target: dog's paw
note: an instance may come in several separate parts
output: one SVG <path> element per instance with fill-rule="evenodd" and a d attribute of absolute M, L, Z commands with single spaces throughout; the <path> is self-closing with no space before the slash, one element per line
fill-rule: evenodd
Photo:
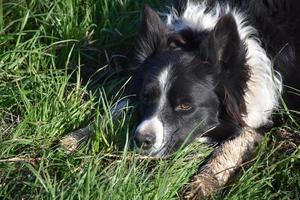
<path fill-rule="evenodd" d="M 194 200 L 201 199 L 205 197 L 208 197 L 214 193 L 219 187 L 218 181 L 217 180 L 213 174 L 209 173 L 203 171 L 193 177 L 192 181 L 190 182 L 185 186 L 184 187 L 180 193 L 180 198 L 186 200 Z"/>
<path fill-rule="evenodd" d="M 85 127 L 72 132 L 63 137 L 60 141 L 61 146 L 69 153 L 73 153 L 78 147 L 81 142 L 85 141 L 91 137 L 92 135 L 92 125 L 89 125 Z"/>

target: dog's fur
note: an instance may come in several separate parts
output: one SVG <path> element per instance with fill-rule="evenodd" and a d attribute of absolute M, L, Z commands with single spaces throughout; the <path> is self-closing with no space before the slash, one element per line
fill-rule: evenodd
<path fill-rule="evenodd" d="M 220 144 L 211 159 L 200 171 L 199 178 L 193 183 L 199 183 L 193 194 L 207 194 L 226 183 L 238 165 L 242 163 L 254 149 L 255 144 L 259 142 L 261 136 L 254 131 L 273 126 L 272 115 L 279 108 L 281 95 L 290 109 L 300 109 L 300 98 L 291 91 L 290 87 L 300 90 L 300 21 L 298 0 L 205 0 L 191 1 L 177 1 L 168 14 L 159 14 L 146 5 L 144 10 L 141 27 L 136 49 L 136 55 L 132 69 L 133 77 L 129 84 L 126 102 L 138 102 L 139 122 L 134 134 L 135 147 L 143 154 L 159 157 L 165 156 L 175 151 L 182 145 L 196 140 Z M 206 184 L 207 174 L 214 178 L 217 186 Z"/>

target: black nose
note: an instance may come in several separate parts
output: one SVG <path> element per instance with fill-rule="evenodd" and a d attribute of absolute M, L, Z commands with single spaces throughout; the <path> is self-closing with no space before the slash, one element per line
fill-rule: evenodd
<path fill-rule="evenodd" d="M 156 137 L 155 139 L 155 134 L 151 133 L 142 133 L 136 132 L 134 137 L 134 141 L 137 147 L 140 148 L 145 149 L 143 150 L 148 150 L 154 145 L 155 141 Z"/>

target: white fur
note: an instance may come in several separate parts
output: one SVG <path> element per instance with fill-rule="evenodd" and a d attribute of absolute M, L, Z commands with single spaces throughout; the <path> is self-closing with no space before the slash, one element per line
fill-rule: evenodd
<path fill-rule="evenodd" d="M 153 116 L 152 118 L 145 120 L 141 123 L 139 125 L 136 130 L 136 132 L 143 133 L 151 132 L 155 133 L 156 138 L 155 143 L 150 151 L 150 152 L 154 154 L 159 151 L 160 151 L 163 146 L 163 142 L 164 130 L 161 120 L 159 120 L 158 116 Z"/>
<path fill-rule="evenodd" d="M 167 17 L 167 25 L 175 31 L 178 31 L 188 27 L 199 31 L 204 30 L 212 31 L 221 16 L 231 13 L 237 23 L 239 35 L 241 39 L 247 47 L 247 64 L 250 68 L 250 79 L 247 84 L 248 88 L 245 92 L 245 98 L 247 111 L 247 115 L 243 116 L 243 118 L 247 125 L 253 128 L 261 127 L 269 122 L 272 111 L 278 107 L 278 101 L 279 93 L 281 92 L 282 84 L 280 77 L 273 75 L 273 68 L 271 60 L 267 56 L 266 51 L 262 48 L 261 43 L 257 36 L 257 30 L 253 27 L 247 24 L 247 20 L 243 13 L 235 9 L 231 9 L 228 5 L 222 5 L 218 4 L 209 12 L 205 14 L 206 6 L 206 1 L 199 2 L 188 2 L 186 9 L 180 17 L 175 12 L 171 12 Z"/>
<path fill-rule="evenodd" d="M 163 92 L 165 92 L 167 88 L 166 87 L 168 86 L 167 82 L 168 84 L 168 79 L 170 71 L 171 66 L 170 68 L 170 66 L 168 67 L 162 71 L 160 75 L 158 77 L 159 82 L 161 91 Z M 166 93 L 162 93 L 164 94 Z"/>
<path fill-rule="evenodd" d="M 155 134 L 156 138 L 155 142 L 153 146 L 149 151 L 152 155 L 159 157 L 159 156 L 163 155 L 165 149 L 165 143 L 164 143 L 167 131 L 162 122 L 160 118 L 161 111 L 166 102 L 167 98 L 166 95 L 168 87 L 168 79 L 171 67 L 169 66 L 161 72 L 162 73 L 158 76 L 159 86 L 161 91 L 161 95 L 158 108 L 152 117 L 141 122 L 139 126 L 137 127 L 136 132 L 142 133 L 151 132 Z"/>
<path fill-rule="evenodd" d="M 201 143 L 208 144 L 212 143 L 211 142 L 211 139 L 208 137 L 200 137 L 196 139 L 198 140 L 197 141 Z"/>

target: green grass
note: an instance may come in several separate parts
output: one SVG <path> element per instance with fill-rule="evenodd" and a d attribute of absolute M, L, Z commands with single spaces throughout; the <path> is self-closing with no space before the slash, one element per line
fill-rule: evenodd
<path fill-rule="evenodd" d="M 187 181 L 211 150 L 194 144 L 180 151 L 169 160 L 157 160 L 141 158 L 128 149 L 127 140 L 131 132 L 134 121 L 133 108 L 128 109 L 124 118 L 113 121 L 109 109 L 121 96 L 122 86 L 127 80 L 114 73 L 124 62 L 124 57 L 131 55 L 143 5 L 147 3 L 160 10 L 164 5 L 157 0 L 56 0 L 50 1 L 26 0 L 16 0 L 4 1 L 0 0 L 0 199 L 7 199 L 178 199 L 177 194 L 179 190 Z M 256 157 L 241 172 L 234 182 L 221 193 L 217 194 L 213 199 L 300 199 L 300 151 L 297 143 L 289 138 L 268 134 L 259 149 Z M 95 138 L 81 145 L 78 151 L 70 155 L 59 145 L 59 140 L 69 132 L 86 125 L 95 117 L 98 121 L 95 131 Z M 300 130 L 296 120 L 290 119 L 284 127 L 291 132 Z M 111 65 L 113 58 L 118 58 L 115 65 Z M 90 80 L 85 77 L 94 74 Z M 12 159 L 24 160 L 17 162 Z"/>

